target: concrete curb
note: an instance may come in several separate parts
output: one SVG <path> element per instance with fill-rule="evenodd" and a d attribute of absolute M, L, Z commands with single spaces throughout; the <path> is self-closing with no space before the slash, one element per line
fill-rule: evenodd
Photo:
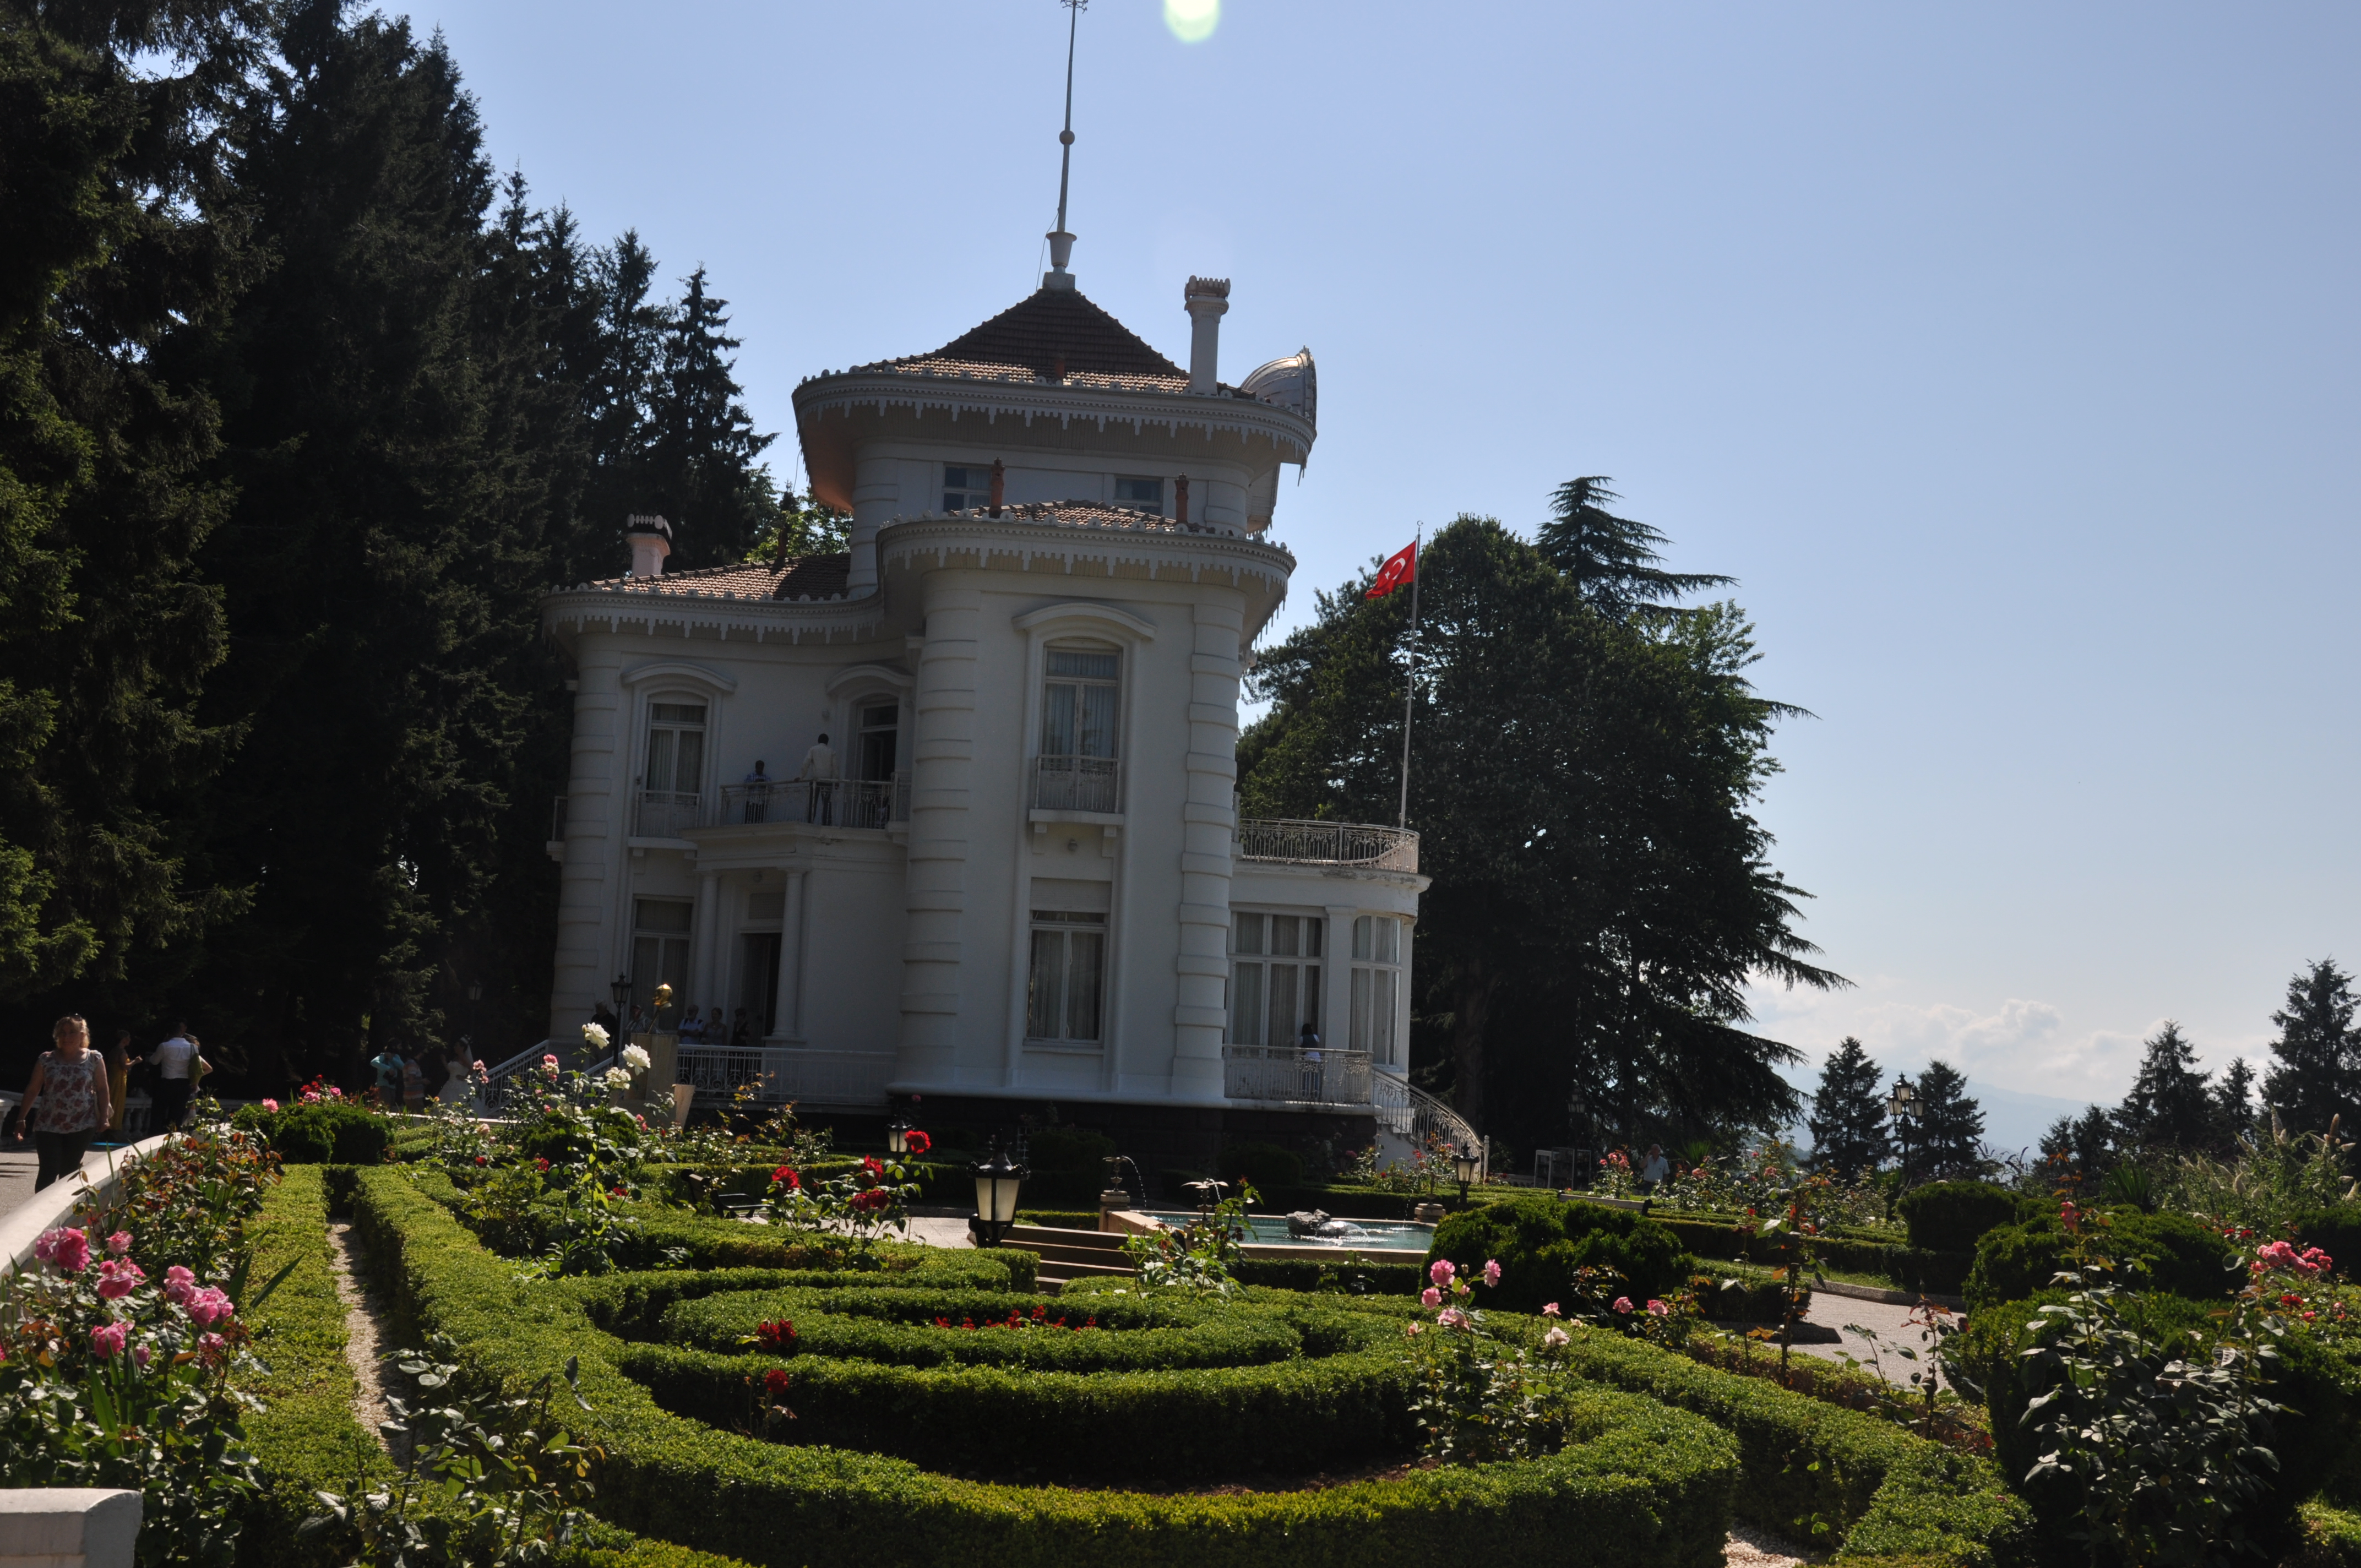
<path fill-rule="evenodd" d="M 61 1180 L 32 1195 L 25 1203 L 0 1217 L 0 1277 L 30 1262 L 39 1234 L 70 1221 L 78 1203 L 86 1194 L 104 1203 L 120 1194 L 122 1169 L 178 1135 L 167 1132 L 128 1146 L 85 1155 L 78 1179 Z"/>

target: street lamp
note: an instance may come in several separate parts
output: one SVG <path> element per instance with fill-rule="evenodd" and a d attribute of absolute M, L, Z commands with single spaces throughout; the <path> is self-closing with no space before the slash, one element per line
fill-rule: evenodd
<path fill-rule="evenodd" d="M 1468 1190 L 1481 1174 L 1481 1156 L 1473 1147 L 1462 1147 L 1454 1154 L 1453 1160 L 1455 1178 L 1459 1188 L 1463 1209 L 1466 1206 Z"/>
<path fill-rule="evenodd" d="M 620 1025 L 628 1025 L 628 1010 L 633 995 L 633 981 L 628 973 L 619 973 L 610 985 L 610 994 L 614 1003 L 616 1014 Z"/>
<path fill-rule="evenodd" d="M 912 1128 L 906 1116 L 897 1109 L 895 1117 L 886 1129 L 886 1144 L 888 1152 L 898 1159 L 907 1153 L 907 1136 Z"/>
<path fill-rule="evenodd" d="M 994 1138 L 985 1161 L 971 1168 L 976 1192 L 976 1215 L 970 1224 L 971 1233 L 979 1246 L 998 1247 L 1016 1218 L 1020 1183 L 1029 1177 L 1029 1169 L 1011 1160 Z"/>
<path fill-rule="evenodd" d="M 1899 1073 L 1885 1105 L 1887 1113 L 1896 1124 L 1901 1145 L 1901 1173 L 1905 1184 L 1907 1178 L 1907 1144 L 1910 1123 L 1919 1114 L 1918 1096 L 1906 1078 Z"/>

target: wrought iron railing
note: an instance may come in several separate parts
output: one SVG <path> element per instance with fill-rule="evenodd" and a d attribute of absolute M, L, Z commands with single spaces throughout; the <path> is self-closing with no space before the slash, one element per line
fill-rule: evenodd
<path fill-rule="evenodd" d="M 643 838 L 677 838 L 687 829 L 699 826 L 705 806 L 701 795 L 696 793 L 642 789 L 637 806 L 634 836 Z"/>
<path fill-rule="evenodd" d="M 1230 1099 L 1278 1103 L 1367 1107 L 1371 1103 L 1372 1076 L 1370 1054 L 1363 1051 L 1235 1045 L 1224 1046 L 1224 1093 Z"/>
<path fill-rule="evenodd" d="M 799 823 L 817 826 L 884 829 L 890 822 L 906 820 L 906 781 L 902 774 L 890 779 L 794 781 L 723 786 L 707 826 L 722 826 Z"/>
<path fill-rule="evenodd" d="M 1237 853 L 1241 859 L 1290 863 L 1347 865 L 1377 870 L 1415 872 L 1418 868 L 1419 836 L 1416 832 L 1374 825 L 1311 820 L 1241 819 L 1237 827 Z"/>
<path fill-rule="evenodd" d="M 1372 1099 L 1379 1129 L 1403 1140 L 1414 1149 L 1424 1149 L 1438 1140 L 1455 1150 L 1474 1149 L 1488 1162 L 1489 1146 L 1465 1118 L 1442 1101 L 1391 1073 L 1373 1074 Z"/>
<path fill-rule="evenodd" d="M 885 1086 L 893 1075 L 896 1059 L 893 1053 L 839 1051 L 785 1047 L 735 1047 L 682 1043 L 677 1053 L 683 1080 L 694 1085 L 699 1097 L 726 1101 L 742 1086 L 752 1085 L 762 1103 L 791 1102 L 811 1108 L 861 1109 L 885 1105 Z"/>
<path fill-rule="evenodd" d="M 1036 757 L 1032 806 L 1034 809 L 1113 814 L 1120 811 L 1120 764 L 1116 759 L 1101 757 L 1045 755 Z"/>

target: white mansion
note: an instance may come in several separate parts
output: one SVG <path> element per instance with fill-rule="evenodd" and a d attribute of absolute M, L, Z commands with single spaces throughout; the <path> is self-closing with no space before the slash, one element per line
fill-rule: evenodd
<path fill-rule="evenodd" d="M 1280 467 L 1304 462 L 1315 435 L 1315 374 L 1309 351 L 1268 363 L 1234 387 L 1215 377 L 1227 282 L 1190 280 L 1191 367 L 1184 372 L 1076 291 L 1061 251 L 1039 291 L 937 351 L 810 378 L 794 399 L 813 493 L 852 515 L 848 554 L 665 575 L 668 526 L 634 518 L 631 575 L 551 594 L 544 617 L 577 675 L 571 778 L 550 850 L 564 865 L 551 1033 L 566 1039 L 624 978 L 643 1003 L 662 981 L 698 1011 L 748 1015 L 739 1044 L 683 1045 L 683 1062 L 705 1090 L 749 1080 L 814 1109 L 884 1112 L 890 1096 L 924 1095 L 929 1119 L 990 1124 L 1049 1102 L 1169 1157 L 1224 1136 L 1279 1137 L 1340 1116 L 1405 1135 L 1425 1099 L 1405 1084 L 1411 929 L 1422 888 L 1415 835 L 1378 826 L 1239 820 L 1234 801 L 1240 681 L 1253 641 L 1283 600 L 1294 558 L 1270 536 Z"/>

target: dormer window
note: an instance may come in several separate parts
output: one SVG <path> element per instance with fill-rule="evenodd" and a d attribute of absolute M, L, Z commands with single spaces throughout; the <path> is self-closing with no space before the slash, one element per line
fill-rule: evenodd
<path fill-rule="evenodd" d="M 942 509 L 947 512 L 990 507 L 990 466 L 945 466 Z"/>
<path fill-rule="evenodd" d="M 1159 477 L 1119 477 L 1115 478 L 1115 500 L 1117 505 L 1159 514 L 1163 513 L 1165 480 Z"/>

